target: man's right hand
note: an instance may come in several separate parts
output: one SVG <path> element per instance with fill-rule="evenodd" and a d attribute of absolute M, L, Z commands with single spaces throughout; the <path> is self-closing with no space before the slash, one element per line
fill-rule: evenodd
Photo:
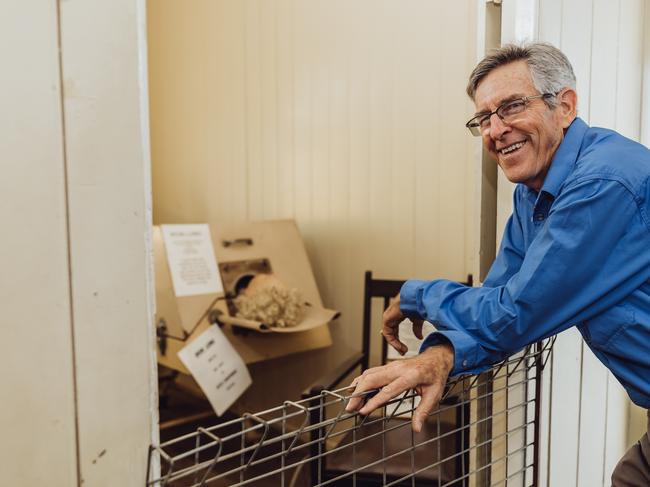
<path fill-rule="evenodd" d="M 388 344 L 394 348 L 400 355 L 404 355 L 408 351 L 408 347 L 404 343 L 399 340 L 399 325 L 406 318 L 400 310 L 400 296 L 398 295 L 392 300 L 390 305 L 383 314 L 382 333 Z M 423 320 L 419 319 L 412 319 L 413 327 L 413 332 L 418 339 L 423 339 L 422 330 L 423 324 Z"/>
<path fill-rule="evenodd" d="M 346 408 L 347 412 L 357 411 L 363 415 L 368 415 L 373 411 L 404 392 L 413 389 L 421 396 L 421 400 L 412 417 L 412 427 L 415 432 L 420 432 L 424 422 L 430 413 L 438 404 L 442 397 L 448 376 L 453 367 L 454 361 L 454 351 L 450 344 L 441 344 L 428 348 L 417 356 L 409 359 L 393 361 L 386 365 L 368 369 L 353 381 L 352 385 L 355 389 Z M 367 398 L 366 393 L 379 388 L 378 393 L 372 397 Z"/>

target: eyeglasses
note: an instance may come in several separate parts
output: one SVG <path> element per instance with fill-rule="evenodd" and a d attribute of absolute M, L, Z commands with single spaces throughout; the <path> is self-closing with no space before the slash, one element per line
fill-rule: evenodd
<path fill-rule="evenodd" d="M 466 126 L 474 136 L 481 136 L 484 132 L 490 128 L 492 115 L 496 114 L 504 123 L 508 123 L 512 120 L 514 116 L 523 112 L 530 101 L 537 99 L 547 98 L 557 96 L 553 93 L 543 93 L 545 94 L 524 97 L 506 102 L 502 104 L 493 112 L 480 114 L 475 116 L 466 123 Z"/>

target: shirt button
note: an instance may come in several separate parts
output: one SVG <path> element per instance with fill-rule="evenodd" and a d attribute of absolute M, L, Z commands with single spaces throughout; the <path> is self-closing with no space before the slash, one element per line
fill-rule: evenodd
<path fill-rule="evenodd" d="M 463 360 L 462 362 L 462 366 L 465 367 L 467 367 L 468 363 L 467 360 Z"/>
<path fill-rule="evenodd" d="M 535 221 L 540 221 L 544 220 L 544 215 L 542 214 L 536 214 L 534 217 Z"/>

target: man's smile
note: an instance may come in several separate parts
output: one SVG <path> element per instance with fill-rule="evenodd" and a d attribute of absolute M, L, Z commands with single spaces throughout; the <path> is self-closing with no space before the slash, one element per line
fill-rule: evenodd
<path fill-rule="evenodd" d="M 502 155 L 506 155 L 516 151 L 525 145 L 526 141 L 527 140 L 521 140 L 523 141 L 518 141 L 509 145 L 506 146 L 499 149 L 497 149 L 497 152 Z"/>

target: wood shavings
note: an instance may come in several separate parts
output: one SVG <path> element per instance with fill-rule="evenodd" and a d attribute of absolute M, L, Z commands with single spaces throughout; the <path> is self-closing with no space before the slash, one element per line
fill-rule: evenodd
<path fill-rule="evenodd" d="M 271 326 L 285 328 L 295 326 L 300 322 L 304 313 L 304 305 L 299 291 L 294 288 L 290 289 L 281 284 L 277 279 L 262 275 L 255 277 L 244 293 L 233 300 L 238 311 L 237 316 L 247 319 L 261 322 Z"/>

